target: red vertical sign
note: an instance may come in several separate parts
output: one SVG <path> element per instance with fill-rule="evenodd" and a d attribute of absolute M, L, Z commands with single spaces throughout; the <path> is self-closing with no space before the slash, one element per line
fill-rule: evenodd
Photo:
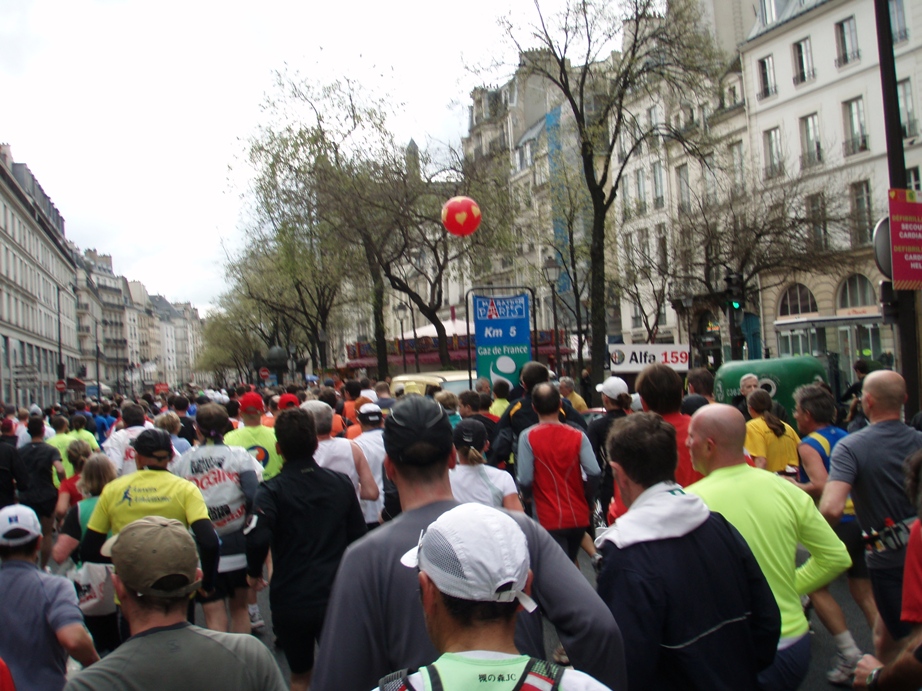
<path fill-rule="evenodd" d="M 922 195 L 917 195 L 916 190 L 889 189 L 889 209 L 893 289 L 898 290 L 922 290 Z"/>

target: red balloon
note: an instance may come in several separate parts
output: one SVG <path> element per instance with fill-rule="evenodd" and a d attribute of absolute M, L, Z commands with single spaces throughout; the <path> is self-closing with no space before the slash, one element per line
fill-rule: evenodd
<path fill-rule="evenodd" d="M 481 212 L 477 203 L 471 198 L 464 196 L 450 198 L 442 207 L 442 222 L 447 231 L 457 236 L 468 236 L 477 230 L 481 221 Z"/>

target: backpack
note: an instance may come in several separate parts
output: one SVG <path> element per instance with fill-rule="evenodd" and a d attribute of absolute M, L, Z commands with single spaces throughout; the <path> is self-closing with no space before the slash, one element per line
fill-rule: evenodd
<path fill-rule="evenodd" d="M 534 658 L 530 658 L 524 669 L 524 673 L 515 686 L 508 691 L 558 691 L 563 674 L 564 668 L 547 661 Z M 411 670 L 403 669 L 381 678 L 379 682 L 379 691 L 413 691 L 409 684 L 409 677 Z M 432 686 L 432 691 L 445 691 L 435 665 L 430 665 L 425 667 L 429 675 Z"/>

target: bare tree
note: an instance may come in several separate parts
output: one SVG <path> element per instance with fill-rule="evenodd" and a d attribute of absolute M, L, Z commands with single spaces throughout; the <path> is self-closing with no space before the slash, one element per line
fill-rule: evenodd
<path fill-rule="evenodd" d="M 589 291 L 590 305 L 592 376 L 599 381 L 607 357 L 606 290 L 606 233 L 608 212 L 617 196 L 624 167 L 634 151 L 650 138 L 667 136 L 683 140 L 683 132 L 668 122 L 644 122 L 628 108 L 640 92 L 696 94 L 716 74 L 722 59 L 709 34 L 702 28 L 700 4 L 694 0 L 678 0 L 667 3 L 651 0 L 625 0 L 615 5 L 601 0 L 572 0 L 559 15 L 549 16 L 536 0 L 537 22 L 525 37 L 509 22 L 507 32 L 521 56 L 522 67 L 552 83 L 573 121 L 585 185 L 591 204 Z M 622 160 L 614 158 L 616 144 L 629 136 L 630 143 Z"/>

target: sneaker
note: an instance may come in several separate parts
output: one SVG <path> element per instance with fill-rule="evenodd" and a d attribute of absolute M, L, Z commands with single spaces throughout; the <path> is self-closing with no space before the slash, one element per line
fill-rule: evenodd
<path fill-rule="evenodd" d="M 827 679 L 831 684 L 851 687 L 853 677 L 860 657 L 849 657 L 840 652 L 836 654 L 835 666 L 826 673 Z"/>
<path fill-rule="evenodd" d="M 249 615 L 251 626 L 251 630 L 255 631 L 265 629 L 265 623 L 258 608 L 254 610 L 250 610 Z"/>

